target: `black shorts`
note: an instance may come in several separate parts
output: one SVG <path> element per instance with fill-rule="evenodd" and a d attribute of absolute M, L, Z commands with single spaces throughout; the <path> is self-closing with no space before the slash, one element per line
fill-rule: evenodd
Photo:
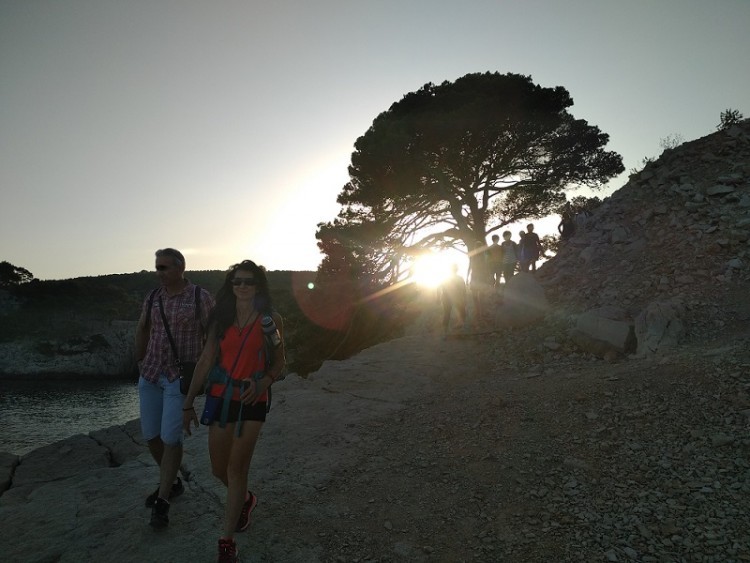
<path fill-rule="evenodd" d="M 238 401 L 230 401 L 227 420 L 226 423 L 233 423 L 239 420 L 248 421 L 256 421 L 265 422 L 266 418 L 267 406 L 267 402 L 259 402 L 254 405 L 246 404 L 242 404 Z M 224 402 L 224 398 L 207 395 L 205 408 L 201 418 L 201 424 L 208 425 L 220 421 Z"/>

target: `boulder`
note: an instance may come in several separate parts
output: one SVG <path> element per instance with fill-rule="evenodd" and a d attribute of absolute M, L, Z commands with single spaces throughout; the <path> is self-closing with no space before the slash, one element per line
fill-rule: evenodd
<path fill-rule="evenodd" d="M 681 302 L 677 300 L 651 302 L 635 319 L 635 332 L 638 344 L 637 353 L 642 356 L 658 355 L 668 349 L 676 347 L 685 336 L 685 327 L 682 319 L 685 309 Z"/>
<path fill-rule="evenodd" d="M 611 244 L 620 244 L 628 242 L 630 238 L 628 231 L 624 227 L 618 226 L 611 231 Z"/>
<path fill-rule="evenodd" d="M 140 423 L 138 418 L 123 425 L 117 425 L 95 431 L 89 433 L 89 436 L 99 444 L 109 450 L 112 464 L 118 466 L 129 460 L 137 457 L 144 451 L 147 446 L 143 440 L 140 431 Z"/>
<path fill-rule="evenodd" d="M 581 251 L 579 254 L 579 258 L 585 263 L 591 262 L 594 257 L 596 252 L 594 246 L 589 246 Z"/>
<path fill-rule="evenodd" d="M 636 349 L 633 325 L 628 319 L 627 313 L 622 309 L 610 306 L 590 310 L 575 317 L 574 325 L 569 334 L 570 338 L 583 350 L 602 358 L 609 358 L 613 356 L 632 352 Z"/>
<path fill-rule="evenodd" d="M 66 439 L 35 450 L 26 455 L 21 457 L 13 475 L 12 486 L 2 497 L 3 501 L 18 500 L 25 499 L 26 495 L 41 483 L 60 480 L 77 475 L 84 469 L 107 468 L 111 466 L 108 450 L 89 437 L 82 434 L 78 434 Z"/>
<path fill-rule="evenodd" d="M 522 272 L 512 277 L 504 286 L 503 303 L 496 313 L 496 326 L 524 326 L 540 320 L 548 313 L 549 305 L 544 290 L 533 274 Z"/>
<path fill-rule="evenodd" d="M 722 184 L 719 184 L 708 187 L 706 190 L 706 196 L 715 196 L 728 194 L 734 192 L 735 188 L 731 186 Z"/>
<path fill-rule="evenodd" d="M 19 458 L 17 455 L 5 452 L 0 452 L 0 494 L 7 490 L 11 484 L 14 471 L 19 462 Z"/>

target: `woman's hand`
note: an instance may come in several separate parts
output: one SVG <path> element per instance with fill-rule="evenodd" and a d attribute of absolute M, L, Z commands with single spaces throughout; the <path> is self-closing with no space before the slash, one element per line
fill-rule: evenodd
<path fill-rule="evenodd" d="M 240 399 L 243 404 L 249 404 L 253 405 L 257 404 L 264 393 L 270 386 L 272 382 L 269 377 L 264 377 L 259 380 L 247 379 L 243 380 L 247 387 L 244 392 L 240 395 Z"/>
<path fill-rule="evenodd" d="M 191 434 L 191 421 L 194 425 L 197 429 L 199 425 L 197 415 L 194 406 L 187 409 L 183 408 L 183 429 L 189 437 Z"/>

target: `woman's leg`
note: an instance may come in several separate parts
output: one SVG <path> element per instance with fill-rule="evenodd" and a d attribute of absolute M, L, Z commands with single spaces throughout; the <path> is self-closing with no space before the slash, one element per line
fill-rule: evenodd
<path fill-rule="evenodd" d="M 232 538 L 246 498 L 248 474 L 250 464 L 255 446 L 263 423 L 258 421 L 242 421 L 241 436 L 235 436 L 235 423 L 228 423 L 225 428 L 221 428 L 215 423 L 209 428 L 209 447 L 213 472 L 227 487 L 227 502 L 225 512 L 224 532 L 221 537 Z"/>
<path fill-rule="evenodd" d="M 213 475 L 219 479 L 225 486 L 228 486 L 227 470 L 232 443 L 234 435 L 234 423 L 227 424 L 225 428 L 221 428 L 217 422 L 213 422 L 209 428 L 209 453 L 212 470 Z"/>

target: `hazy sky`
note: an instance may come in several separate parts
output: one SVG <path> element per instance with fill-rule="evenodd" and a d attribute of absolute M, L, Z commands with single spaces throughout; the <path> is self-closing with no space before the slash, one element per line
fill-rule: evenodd
<path fill-rule="evenodd" d="M 610 134 L 609 149 L 622 153 L 626 170 L 661 152 L 660 139 L 679 133 L 686 142 L 714 131 L 721 111 L 732 107 L 750 118 L 750 0 L 373 0 L 261 1 L 193 0 L 0 0 L 0 259 L 26 268 L 42 280 L 152 269 L 155 249 L 171 245 L 185 252 L 189 269 L 221 269 L 248 257 L 271 269 L 314 270 L 321 259 L 314 236 L 317 223 L 332 220 L 339 209 L 335 198 L 347 179 L 347 167 L 355 140 L 365 132 L 375 117 L 404 95 L 430 82 L 452 81 L 468 73 L 494 71 L 529 75 L 542 86 L 567 88 L 575 102 L 570 112 Z M 627 172 L 599 195 L 603 197 L 626 182 Z"/>

